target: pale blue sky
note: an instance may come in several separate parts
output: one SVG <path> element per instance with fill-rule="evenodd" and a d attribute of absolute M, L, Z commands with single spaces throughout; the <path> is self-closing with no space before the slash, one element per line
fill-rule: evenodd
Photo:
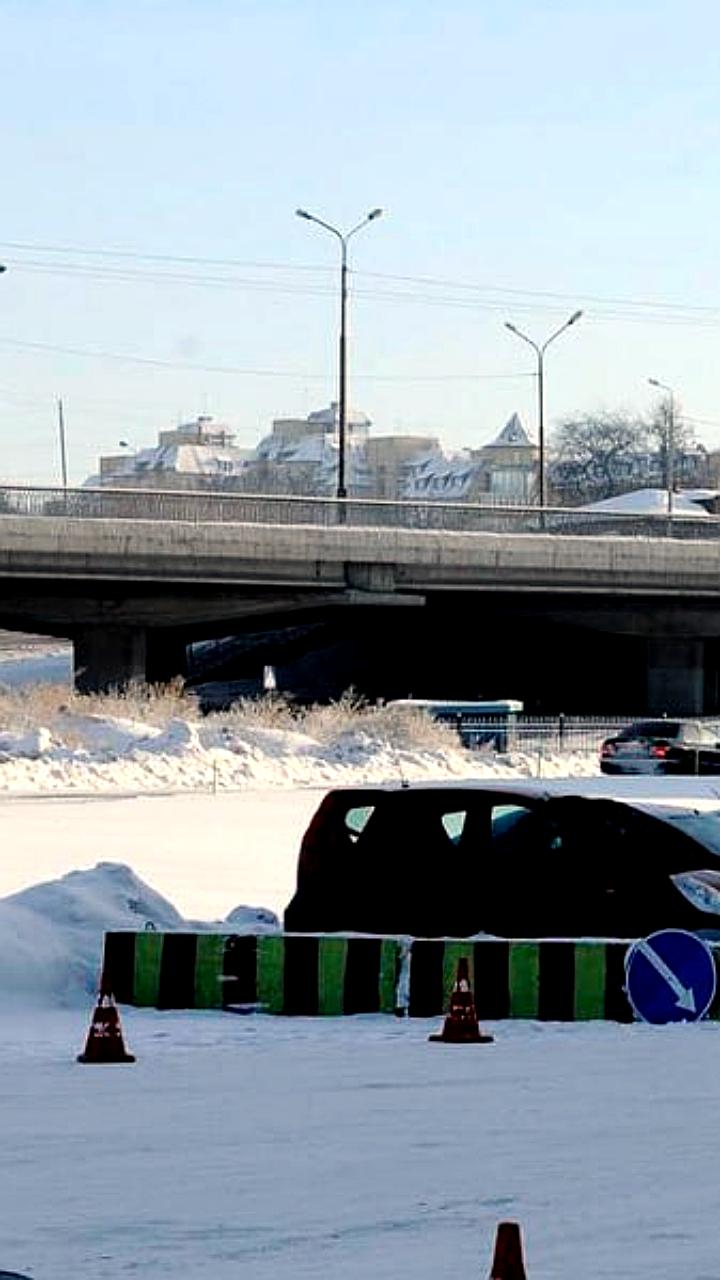
<path fill-rule="evenodd" d="M 337 247 L 331 237 L 293 216 L 299 204 L 344 227 L 378 204 L 388 212 L 352 242 L 351 401 L 371 414 L 377 432 L 432 432 L 451 447 L 476 446 L 494 436 L 514 409 L 535 428 L 533 353 L 502 327 L 507 318 L 541 340 L 578 306 L 586 315 L 548 354 L 547 417 L 605 406 L 644 409 L 653 402 L 648 375 L 672 385 L 706 443 L 720 448 L 718 243 L 720 220 L 720 16 L 713 0 L 594 0 L 408 0 L 346 4 L 316 0 L 45 0 L 0 0 L 3 195 L 0 242 L 0 398 L 1 480 L 52 482 L 59 476 L 54 401 L 64 397 L 72 479 L 80 482 L 121 438 L 146 445 L 179 417 L 207 411 L 231 424 L 241 444 L 255 444 L 275 417 L 308 412 L 336 395 Z M 134 356 L 158 365 L 104 358 L 82 352 Z"/>

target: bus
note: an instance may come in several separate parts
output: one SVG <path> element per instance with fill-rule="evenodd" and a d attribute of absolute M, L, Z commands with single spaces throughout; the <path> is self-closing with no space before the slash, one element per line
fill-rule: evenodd
<path fill-rule="evenodd" d="M 491 745 L 498 751 L 507 751 L 517 715 L 523 713 L 524 705 L 522 701 L 511 699 L 487 700 L 450 700 L 406 698 L 387 701 L 387 706 L 421 710 L 438 722 L 455 726 L 461 741 L 465 747 L 476 749 L 482 746 Z"/>

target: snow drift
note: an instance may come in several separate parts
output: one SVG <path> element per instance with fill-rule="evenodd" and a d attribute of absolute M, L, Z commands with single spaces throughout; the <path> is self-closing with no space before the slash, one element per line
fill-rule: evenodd
<path fill-rule="evenodd" d="M 0 1003 L 45 1003 L 56 1006 L 86 1004 L 98 987 L 104 932 L 114 930 L 153 928 L 166 932 L 187 929 L 195 932 L 214 929 L 237 933 L 279 928 L 277 917 L 265 908 L 236 907 L 225 921 L 205 922 L 185 920 L 172 904 L 140 879 L 129 866 L 101 861 L 92 870 L 75 870 L 54 881 L 42 883 L 0 900 Z"/>

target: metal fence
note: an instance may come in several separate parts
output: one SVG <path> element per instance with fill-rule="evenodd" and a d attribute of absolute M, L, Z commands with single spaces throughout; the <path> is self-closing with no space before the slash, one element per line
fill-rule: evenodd
<path fill-rule="evenodd" d="M 463 744 L 472 749 L 497 753 L 518 752 L 530 755 L 573 754 L 597 754 L 604 739 L 615 734 L 634 720 L 653 718 L 643 714 L 633 716 L 611 717 L 552 716 L 542 717 L 519 715 L 509 718 L 502 717 L 464 718 L 457 724 L 457 730 Z M 692 717 L 715 730 L 720 740 L 720 723 L 716 717 Z"/>
<path fill-rule="evenodd" d="M 320 498 L 191 491 L 96 488 L 69 489 L 45 487 L 0 486 L 0 515 L 97 519 L 320 526 L 329 527 L 418 529 L 457 532 L 517 533 L 586 536 L 666 537 L 695 540 L 720 538 L 720 517 L 677 514 L 644 515 L 613 512 L 583 511 L 576 508 L 548 508 L 457 502 L 431 502 Z"/>

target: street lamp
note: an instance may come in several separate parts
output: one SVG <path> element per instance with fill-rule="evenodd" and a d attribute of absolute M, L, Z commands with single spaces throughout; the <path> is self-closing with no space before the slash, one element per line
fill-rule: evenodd
<path fill-rule="evenodd" d="M 648 378 L 648 384 L 668 394 L 668 414 L 666 448 L 666 478 L 667 500 L 667 515 L 672 517 L 673 511 L 674 476 L 675 464 L 675 394 L 673 388 L 653 378 Z"/>
<path fill-rule="evenodd" d="M 544 355 L 547 348 L 559 335 L 579 320 L 583 313 L 580 309 L 570 316 L 568 320 L 548 337 L 544 343 L 540 345 L 510 322 L 505 322 L 505 327 L 532 347 L 537 355 L 538 417 L 539 472 L 539 506 L 544 509 L 546 502 L 546 470 L 545 447 L 544 412 Z"/>
<path fill-rule="evenodd" d="M 345 475 L 346 469 L 347 402 L 346 393 L 347 376 L 346 355 L 347 270 L 347 251 L 348 241 L 361 229 L 382 215 L 382 209 L 376 208 L 369 212 L 364 219 L 349 231 L 344 234 L 337 228 L 303 209 L 296 209 L 296 215 L 323 228 L 333 234 L 339 240 L 341 248 L 341 270 L 340 279 L 341 289 L 339 355 L 338 428 L 338 464 L 336 497 L 344 500 L 347 496 Z"/>

